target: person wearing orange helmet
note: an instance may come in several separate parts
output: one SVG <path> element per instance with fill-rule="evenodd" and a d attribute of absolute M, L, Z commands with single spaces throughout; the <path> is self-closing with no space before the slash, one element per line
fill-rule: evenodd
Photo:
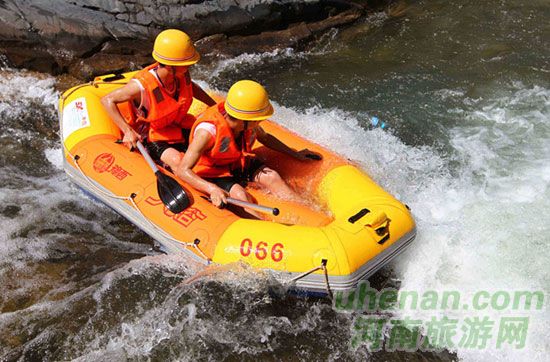
<path fill-rule="evenodd" d="M 137 140 L 142 140 L 154 160 L 175 169 L 181 161 L 183 151 L 185 151 L 187 135 L 195 120 L 188 112 L 194 98 L 210 106 L 216 103 L 201 87 L 191 80 L 188 67 L 196 63 L 200 58 L 189 36 L 182 31 L 174 29 L 167 29 L 158 34 L 155 41 L 152 55 L 156 62 L 135 74 L 132 80 L 122 87 L 104 96 L 101 101 L 107 112 L 123 133 L 122 142 L 129 148 L 135 148 Z"/>
<path fill-rule="evenodd" d="M 252 202 L 250 195 L 243 189 L 247 181 L 254 181 L 277 196 L 298 200 L 299 198 L 276 171 L 261 164 L 251 153 L 253 143 L 257 140 L 268 148 L 287 154 L 300 160 L 320 159 L 320 155 L 306 149 L 298 151 L 287 146 L 275 137 L 265 132 L 259 125 L 260 121 L 269 118 L 274 112 L 266 91 L 259 83 L 249 80 L 242 80 L 233 84 L 228 92 L 226 100 L 210 107 L 199 115 L 191 131 L 189 147 L 178 168 L 174 169 L 177 176 L 198 190 L 209 194 L 211 202 L 221 208 L 227 201 L 227 196 L 244 201 Z M 249 210 L 251 214 L 257 215 Z"/>

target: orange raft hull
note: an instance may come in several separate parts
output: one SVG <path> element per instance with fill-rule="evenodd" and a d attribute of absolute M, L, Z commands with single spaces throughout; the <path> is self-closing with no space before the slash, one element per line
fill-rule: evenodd
<path fill-rule="evenodd" d="M 134 73 L 126 73 L 121 77 L 105 76 L 96 78 L 94 82 L 75 87 L 65 92 L 60 100 L 60 120 L 65 170 L 74 182 L 138 226 L 154 238 L 165 252 L 183 252 L 202 263 L 226 264 L 241 261 L 261 269 L 275 271 L 278 278 L 291 282 L 295 288 L 316 293 L 353 288 L 359 280 L 367 278 L 387 263 L 410 244 L 416 235 L 415 224 L 407 207 L 388 194 L 365 174 L 340 156 L 295 134 L 271 121 L 262 121 L 262 127 L 291 147 L 298 149 L 307 148 L 323 155 L 323 161 L 302 162 L 267 149 L 259 144 L 254 146 L 255 154 L 270 167 L 278 171 L 289 184 L 308 200 L 308 206 L 274 198 L 251 185 L 247 188 L 259 203 L 278 208 L 282 212 L 277 216 L 270 216 L 263 220 L 244 219 L 229 210 L 216 208 L 201 197 L 201 193 L 180 182 L 192 199 L 192 205 L 180 214 L 173 214 L 162 204 L 157 193 L 156 178 L 140 154 L 129 150 L 117 142 L 121 137 L 120 131 L 107 115 L 100 102 L 102 96 L 126 83 Z M 205 107 L 199 102 L 195 102 L 190 112 L 199 114 Z"/>

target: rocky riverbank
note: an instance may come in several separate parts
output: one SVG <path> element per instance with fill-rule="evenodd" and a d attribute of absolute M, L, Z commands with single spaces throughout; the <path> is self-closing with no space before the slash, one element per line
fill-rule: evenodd
<path fill-rule="evenodd" d="M 207 57 L 223 55 L 232 56 L 244 53 L 269 51 L 281 47 L 301 48 L 331 28 L 340 27 L 354 22 L 368 12 L 391 4 L 392 0 L 294 0 L 272 1 L 250 0 L 245 2 L 232 0 L 143 0 L 139 1 L 125 0 L 0 0 L 0 60 L 10 66 L 50 73 L 55 75 L 68 74 L 81 80 L 86 80 L 100 74 L 135 69 L 151 62 L 150 52 L 154 38 L 162 29 L 173 27 L 184 30 L 195 40 L 200 52 Z"/>

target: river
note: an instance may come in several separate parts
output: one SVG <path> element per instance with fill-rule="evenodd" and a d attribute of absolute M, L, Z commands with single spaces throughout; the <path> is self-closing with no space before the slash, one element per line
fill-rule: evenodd
<path fill-rule="evenodd" d="M 390 17 L 383 13 L 374 13 L 347 28 L 328 33 L 306 52 L 285 49 L 263 54 L 246 54 L 232 59 L 208 58 L 192 69 L 193 77 L 212 90 L 225 91 L 236 79 L 251 78 L 265 84 L 275 105 L 275 121 L 353 160 L 386 189 L 411 207 L 419 233 L 409 250 L 369 280 L 374 287 L 392 286 L 407 290 L 457 290 L 467 296 L 481 290 L 540 290 L 548 297 L 550 279 L 547 246 L 550 239 L 550 5 L 547 0 L 427 1 L 410 1 L 399 16 Z M 50 76 L 2 67 L 0 74 L 0 257 L 0 360 L 68 360 L 91 361 L 136 360 L 437 360 L 547 360 L 550 316 L 547 308 L 530 316 L 526 347 L 516 349 L 454 347 L 442 352 L 369 352 L 365 345 L 350 345 L 357 316 L 334 311 L 329 301 L 288 297 L 273 278 L 242 266 L 187 286 L 180 283 L 195 272 L 184 257 L 159 254 L 151 250 L 151 239 L 108 208 L 86 197 L 64 174 L 58 132 L 56 79 Z M 425 318 L 421 311 L 396 311 L 394 317 Z M 372 128 L 370 119 L 375 116 L 386 123 L 386 129 Z M 497 320 L 502 312 L 489 309 L 487 317 Z M 453 312 L 438 311 L 438 315 L 453 317 Z"/>

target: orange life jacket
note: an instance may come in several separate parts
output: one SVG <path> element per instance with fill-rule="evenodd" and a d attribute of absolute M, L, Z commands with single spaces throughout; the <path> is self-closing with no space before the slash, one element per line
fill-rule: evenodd
<path fill-rule="evenodd" d="M 193 116 L 187 113 L 193 101 L 193 95 L 191 78 L 187 70 L 182 71 L 183 68 L 175 67 L 175 76 L 176 88 L 175 95 L 171 96 L 159 82 L 155 76 L 149 71 L 159 66 L 157 62 L 136 73 L 134 77 L 143 86 L 149 100 L 149 109 L 134 109 L 134 113 L 133 117 L 128 117 L 123 113 L 128 122 L 141 129 L 146 128 L 149 142 L 164 141 L 172 143 L 184 141 L 181 129 L 183 128 L 187 129 L 191 128 L 195 120 Z M 121 105 L 118 110 L 122 110 L 128 106 Z"/>
<path fill-rule="evenodd" d="M 205 151 L 201 156 L 193 169 L 196 174 L 202 177 L 212 178 L 227 177 L 232 175 L 232 171 L 240 168 L 243 172 L 246 166 L 247 156 L 251 155 L 251 150 L 256 138 L 254 130 L 245 130 L 240 138 L 240 144 L 238 144 L 228 123 L 225 118 L 224 101 L 207 109 L 199 115 L 191 131 L 190 142 L 193 140 L 196 127 L 203 122 L 212 123 L 216 128 L 216 134 L 214 143 L 211 149 Z"/>

